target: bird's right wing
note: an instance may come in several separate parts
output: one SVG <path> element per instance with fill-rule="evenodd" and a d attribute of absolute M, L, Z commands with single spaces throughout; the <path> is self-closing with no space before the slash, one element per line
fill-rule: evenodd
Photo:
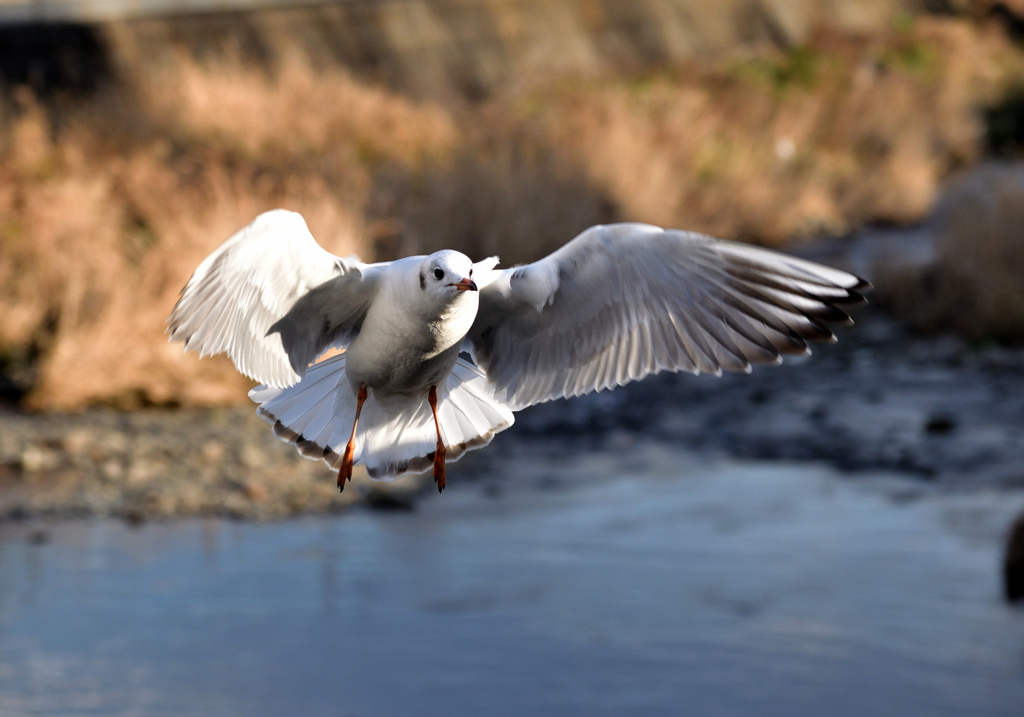
<path fill-rule="evenodd" d="M 233 235 L 199 265 L 184 289 L 167 322 L 171 341 L 185 341 L 185 351 L 199 350 L 201 357 L 226 352 L 240 372 L 266 385 L 280 388 L 295 384 L 302 378 L 311 362 L 330 345 L 347 345 L 358 333 L 386 264 L 363 264 L 355 257 L 340 259 L 319 247 L 300 214 L 278 209 L 259 215 L 253 222 Z"/>
<path fill-rule="evenodd" d="M 823 323 L 849 323 L 843 307 L 864 302 L 861 295 L 871 284 L 845 272 L 752 246 L 717 240 L 705 235 L 638 224 L 615 224 L 590 228 L 546 258 L 525 266 L 479 274 L 480 309 L 468 338 L 474 360 L 485 371 L 496 395 L 515 410 L 540 402 L 612 388 L 663 370 L 694 372 L 749 371 L 752 364 L 778 363 L 782 354 L 808 354 L 807 340 L 835 340 Z"/>

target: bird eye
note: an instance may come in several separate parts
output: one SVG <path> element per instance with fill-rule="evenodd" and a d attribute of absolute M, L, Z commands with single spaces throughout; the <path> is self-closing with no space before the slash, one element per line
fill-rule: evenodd
<path fill-rule="evenodd" d="M 440 280 L 444 278 L 444 271 L 439 268 L 436 268 L 433 273 L 436 279 Z"/>

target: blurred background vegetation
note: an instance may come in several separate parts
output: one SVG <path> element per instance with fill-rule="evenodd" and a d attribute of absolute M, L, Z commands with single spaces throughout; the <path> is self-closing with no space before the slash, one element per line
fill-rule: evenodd
<path fill-rule="evenodd" d="M 208 405 L 245 401 L 245 382 L 225 360 L 196 361 L 165 341 L 163 322 L 193 268 L 207 253 L 260 212 L 280 205 L 301 212 L 325 249 L 374 261 L 451 246 L 478 257 L 498 252 L 506 265 L 538 258 L 593 223 L 625 220 L 646 221 L 774 246 L 846 234 L 866 226 L 933 222 L 936 249 L 928 262 L 877 266 L 879 297 L 919 330 L 957 329 L 976 340 L 1020 341 L 1024 335 L 1024 171 L 1012 163 L 1024 150 L 1024 3 L 1017 0 L 910 1 L 764 0 L 706 3 L 693 0 L 383 0 L 80 23 L 21 24 L 0 26 L 0 365 L 4 393 L 30 408 L 75 409 L 91 405 Z"/>

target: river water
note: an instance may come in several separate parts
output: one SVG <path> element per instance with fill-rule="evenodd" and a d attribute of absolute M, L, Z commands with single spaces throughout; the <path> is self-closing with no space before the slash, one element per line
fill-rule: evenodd
<path fill-rule="evenodd" d="M 556 462 L 524 455 L 522 481 L 453 482 L 444 495 L 419 501 L 414 512 L 353 511 L 339 516 L 259 524 L 210 519 L 132 527 L 117 521 L 11 524 L 0 528 L 0 715 L 360 715 L 1021 715 L 1024 708 L 1024 612 L 1002 602 L 999 567 L 1005 528 L 1024 504 L 1023 492 L 941 492 L 920 482 L 892 476 L 842 476 L 816 465 L 749 463 L 697 459 L 660 445 Z"/>

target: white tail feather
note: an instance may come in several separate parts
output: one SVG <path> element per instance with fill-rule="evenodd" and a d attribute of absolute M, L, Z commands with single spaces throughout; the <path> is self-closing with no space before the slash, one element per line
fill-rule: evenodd
<path fill-rule="evenodd" d="M 248 395 L 258 405 L 257 414 L 273 426 L 275 435 L 295 445 L 300 454 L 310 459 L 322 459 L 333 469 L 339 468 L 355 417 L 356 399 L 345 373 L 345 355 L 341 354 L 311 366 L 299 384 L 283 389 L 258 385 Z M 426 391 L 420 396 L 398 395 L 379 397 L 371 389 L 361 411 L 356 438 L 355 463 L 365 465 L 371 477 L 378 479 L 392 479 L 406 472 L 422 472 L 431 467 L 436 443 L 436 433 Z M 438 387 L 438 419 L 446 451 L 446 462 L 457 461 L 465 452 L 487 445 L 495 434 L 512 425 L 514 417 L 510 409 L 493 396 L 484 374 L 475 366 L 460 359 L 444 385 Z"/>

